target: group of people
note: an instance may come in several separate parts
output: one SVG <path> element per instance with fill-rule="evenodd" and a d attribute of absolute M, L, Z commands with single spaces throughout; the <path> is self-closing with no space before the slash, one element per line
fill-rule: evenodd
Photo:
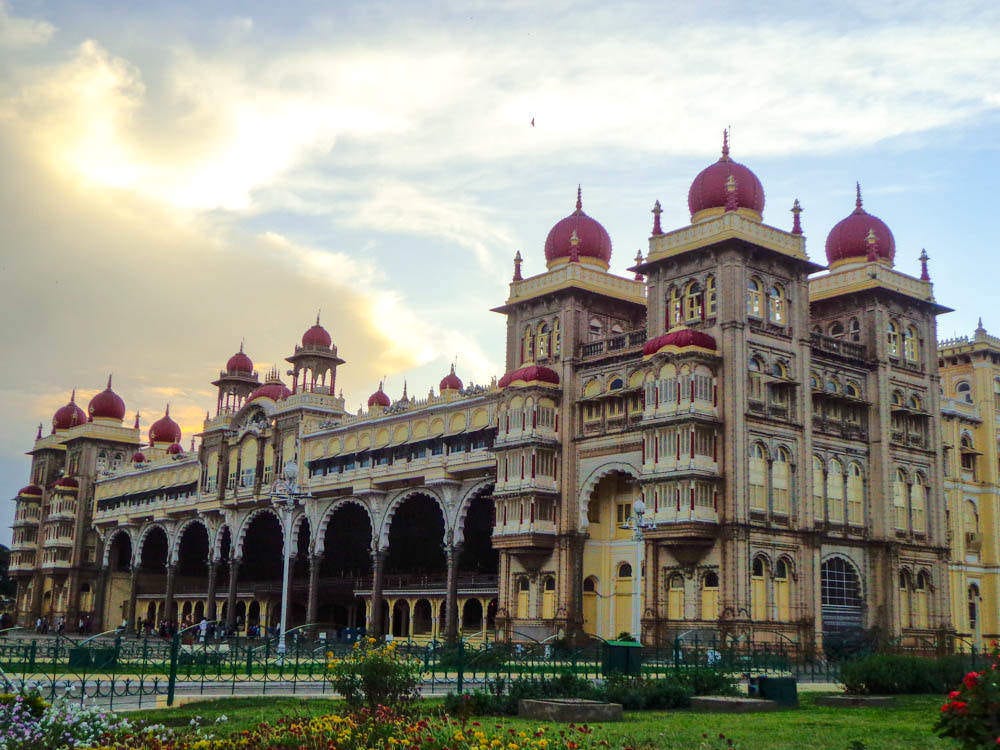
<path fill-rule="evenodd" d="M 237 616 L 233 630 L 229 631 L 225 623 L 217 621 L 210 621 L 203 617 L 197 624 L 197 637 L 202 640 L 224 639 L 232 635 L 239 635 L 245 628 L 245 637 L 254 639 L 267 635 L 277 637 L 278 633 L 278 627 L 265 628 L 255 622 L 245 623 L 242 616 Z M 180 621 L 163 619 L 157 623 L 150 619 L 140 619 L 136 625 L 136 633 L 141 635 L 152 636 L 156 635 L 165 639 L 172 638 L 177 632 L 189 631 L 196 623 L 189 613 L 183 616 Z M 121 630 L 128 629 L 127 620 L 122 620 Z"/>
<path fill-rule="evenodd" d="M 44 617 L 40 616 L 36 619 L 35 626 L 35 632 L 41 634 L 56 633 L 60 635 L 65 634 L 67 627 L 66 618 L 62 616 L 53 621 L 51 616 Z M 82 615 L 77 620 L 75 633 L 82 634 L 87 634 L 91 632 L 92 626 L 92 619 L 90 615 Z"/>

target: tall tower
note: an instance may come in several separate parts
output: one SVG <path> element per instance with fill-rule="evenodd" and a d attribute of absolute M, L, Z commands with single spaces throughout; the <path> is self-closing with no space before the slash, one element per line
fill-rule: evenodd
<path fill-rule="evenodd" d="M 303 334 L 300 346 L 296 346 L 293 354 L 285 359 L 294 367 L 289 373 L 293 378 L 292 393 L 311 392 L 334 396 L 335 392 L 336 367 L 346 362 L 337 356 L 337 350 L 329 333 L 320 324 L 320 318 L 317 314 L 316 323 Z"/>

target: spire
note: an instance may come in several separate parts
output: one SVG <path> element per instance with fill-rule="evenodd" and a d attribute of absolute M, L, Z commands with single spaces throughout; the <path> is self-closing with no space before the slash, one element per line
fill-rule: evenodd
<path fill-rule="evenodd" d="M 635 260 L 636 266 L 640 265 L 643 261 L 641 250 L 637 250 L 637 254 Z M 643 274 L 636 270 L 635 277 L 635 281 L 643 281 Z"/>
<path fill-rule="evenodd" d="M 75 387 L 71 390 L 71 394 L 70 403 L 75 403 L 75 391 L 76 391 Z"/>
<path fill-rule="evenodd" d="M 239 353 L 244 353 L 244 347 L 245 339 L 241 338 Z"/>
<path fill-rule="evenodd" d="M 661 223 L 661 219 L 662 209 L 659 200 L 656 200 L 652 211 L 654 217 L 652 233 L 653 236 L 658 236 L 663 234 Z"/>
<path fill-rule="evenodd" d="M 109 392 L 112 388 L 112 374 L 109 374 L 107 384 L 107 389 Z"/>
<path fill-rule="evenodd" d="M 791 210 L 793 214 L 793 224 L 792 233 L 798 235 L 802 235 L 802 229 L 800 221 L 800 215 L 803 209 L 802 209 L 798 198 L 796 198 L 793 203 Z"/>
<path fill-rule="evenodd" d="M 730 174 L 725 184 L 725 187 L 727 195 L 725 209 L 726 212 L 734 211 L 738 209 L 737 186 L 737 182 L 734 176 Z"/>
<path fill-rule="evenodd" d="M 919 259 L 921 264 L 921 274 L 920 279 L 923 281 L 930 281 L 930 278 L 927 263 L 929 259 L 926 249 L 922 249 Z"/>
<path fill-rule="evenodd" d="M 727 161 L 729 160 L 729 155 L 730 151 L 729 146 L 729 130 L 727 127 L 723 132 L 722 160 Z"/>
<path fill-rule="evenodd" d="M 170 411 L 170 406 L 169 401 L 166 405 L 165 412 L 165 416 L 169 417 Z"/>
<path fill-rule="evenodd" d="M 320 325 L 320 322 L 321 308 L 318 308 L 316 319 L 316 325 Z"/>
<path fill-rule="evenodd" d="M 139 411 L 136 411 L 133 429 L 138 430 L 140 429 L 140 415 Z M 206 417 L 207 419 L 207 412 Z"/>
<path fill-rule="evenodd" d="M 983 324 L 982 316 L 979 315 L 977 328 L 975 332 L 977 334 L 985 334 L 986 330 Z"/>
<path fill-rule="evenodd" d="M 36 437 L 36 441 L 42 439 L 42 430 L 43 426 L 41 422 L 38 425 Z"/>
<path fill-rule="evenodd" d="M 861 194 L 860 182 L 858 181 L 856 184 L 856 206 L 855 213 L 862 213 L 863 211 L 862 195 Z"/>
<path fill-rule="evenodd" d="M 407 391 L 407 382 L 405 378 L 404 381 L 404 387 L 402 396 L 401 401 L 405 402 L 409 402 Z"/>
<path fill-rule="evenodd" d="M 867 246 L 867 262 L 875 262 L 878 257 L 879 246 L 878 239 L 873 229 L 870 227 L 865 239 Z"/>
<path fill-rule="evenodd" d="M 581 214 L 582 210 L 582 187 L 578 184 L 577 198 L 576 203 L 576 212 Z"/>
<path fill-rule="evenodd" d="M 521 269 L 521 265 L 523 261 L 522 257 L 519 251 L 517 251 L 514 257 L 514 271 L 512 281 L 522 281 L 523 279 Z"/>
<path fill-rule="evenodd" d="M 194 453 L 195 447 L 195 438 L 192 434 L 190 442 L 190 451 Z"/>

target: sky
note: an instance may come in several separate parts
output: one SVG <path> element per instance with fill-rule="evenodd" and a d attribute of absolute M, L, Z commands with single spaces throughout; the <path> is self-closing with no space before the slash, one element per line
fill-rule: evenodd
<path fill-rule="evenodd" d="M 661 200 L 665 230 L 687 224 L 686 191 L 697 172 L 718 158 L 722 128 L 731 127 L 732 157 L 750 166 L 765 184 L 765 222 L 790 229 L 792 200 L 801 200 L 808 253 L 822 263 L 826 233 L 854 208 L 854 183 L 860 180 L 867 210 L 887 221 L 897 239 L 897 268 L 916 275 L 921 248 L 927 248 L 937 299 L 957 310 L 938 319 L 941 337 L 971 333 L 981 315 L 987 328 L 1000 334 L 993 221 L 1000 193 L 1000 3 L 841 2 L 829 13 L 818 4 L 722 2 L 485 2 L 61 2 L 0 0 L 0 410 L 0 498 L 11 498 L 27 480 L 32 439 L 74 389 L 83 408 L 113 373 L 115 389 L 146 428 L 169 404 L 188 441 L 216 401 L 211 381 L 242 341 L 261 373 L 287 356 L 318 313 L 346 362 L 337 379 L 353 412 L 385 377 L 389 396 L 426 394 L 456 361 L 464 381 L 486 382 L 503 371 L 504 320 L 488 309 L 504 301 L 515 251 L 523 253 L 525 275 L 544 271 L 543 243 L 550 226 L 572 211 L 580 183 L 586 212 L 603 223 L 613 239 L 612 272 L 623 274 L 639 250 L 646 251 L 653 201 Z M 9 542 L 14 502 L 1 502 L 0 542 Z"/>

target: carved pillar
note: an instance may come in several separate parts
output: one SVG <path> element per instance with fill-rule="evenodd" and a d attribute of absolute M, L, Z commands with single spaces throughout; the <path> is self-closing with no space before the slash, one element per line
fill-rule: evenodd
<path fill-rule="evenodd" d="M 178 619 L 174 617 L 172 612 L 174 601 L 174 590 L 176 570 L 176 563 L 167 566 L 166 590 L 164 600 L 164 617 L 169 623 Z"/>
<path fill-rule="evenodd" d="M 446 547 L 447 575 L 446 602 L 446 640 L 450 643 L 456 642 L 459 636 L 458 617 L 458 582 L 457 569 L 461 548 L 461 544 L 451 544 Z"/>
<path fill-rule="evenodd" d="M 131 628 L 135 628 L 136 624 L 136 605 L 138 590 L 137 582 L 139 569 L 137 565 L 132 565 L 128 603 L 125 617 L 126 621 L 126 627 Z"/>
<path fill-rule="evenodd" d="M 384 633 L 383 610 L 383 568 L 387 550 L 380 549 L 372 552 L 373 577 L 372 582 L 370 627 L 370 635 L 376 638 L 381 638 Z"/>
<path fill-rule="evenodd" d="M 106 629 L 104 608 L 106 599 L 106 590 L 109 583 L 109 568 L 106 566 L 100 569 L 94 594 L 94 602 L 92 627 L 95 632 L 101 632 Z"/>
<path fill-rule="evenodd" d="M 213 560 L 208 564 L 208 576 L 207 597 L 206 618 L 209 622 L 217 619 L 217 606 L 216 602 L 217 590 L 217 579 L 218 567 L 221 561 Z"/>
<path fill-rule="evenodd" d="M 241 558 L 233 558 L 230 561 L 230 566 L 227 596 L 226 631 L 231 635 L 235 624 L 238 573 L 241 562 Z"/>
<path fill-rule="evenodd" d="M 319 574 L 323 557 L 322 553 L 310 555 L 309 582 L 306 619 L 306 623 L 312 625 L 316 620 Z"/>

